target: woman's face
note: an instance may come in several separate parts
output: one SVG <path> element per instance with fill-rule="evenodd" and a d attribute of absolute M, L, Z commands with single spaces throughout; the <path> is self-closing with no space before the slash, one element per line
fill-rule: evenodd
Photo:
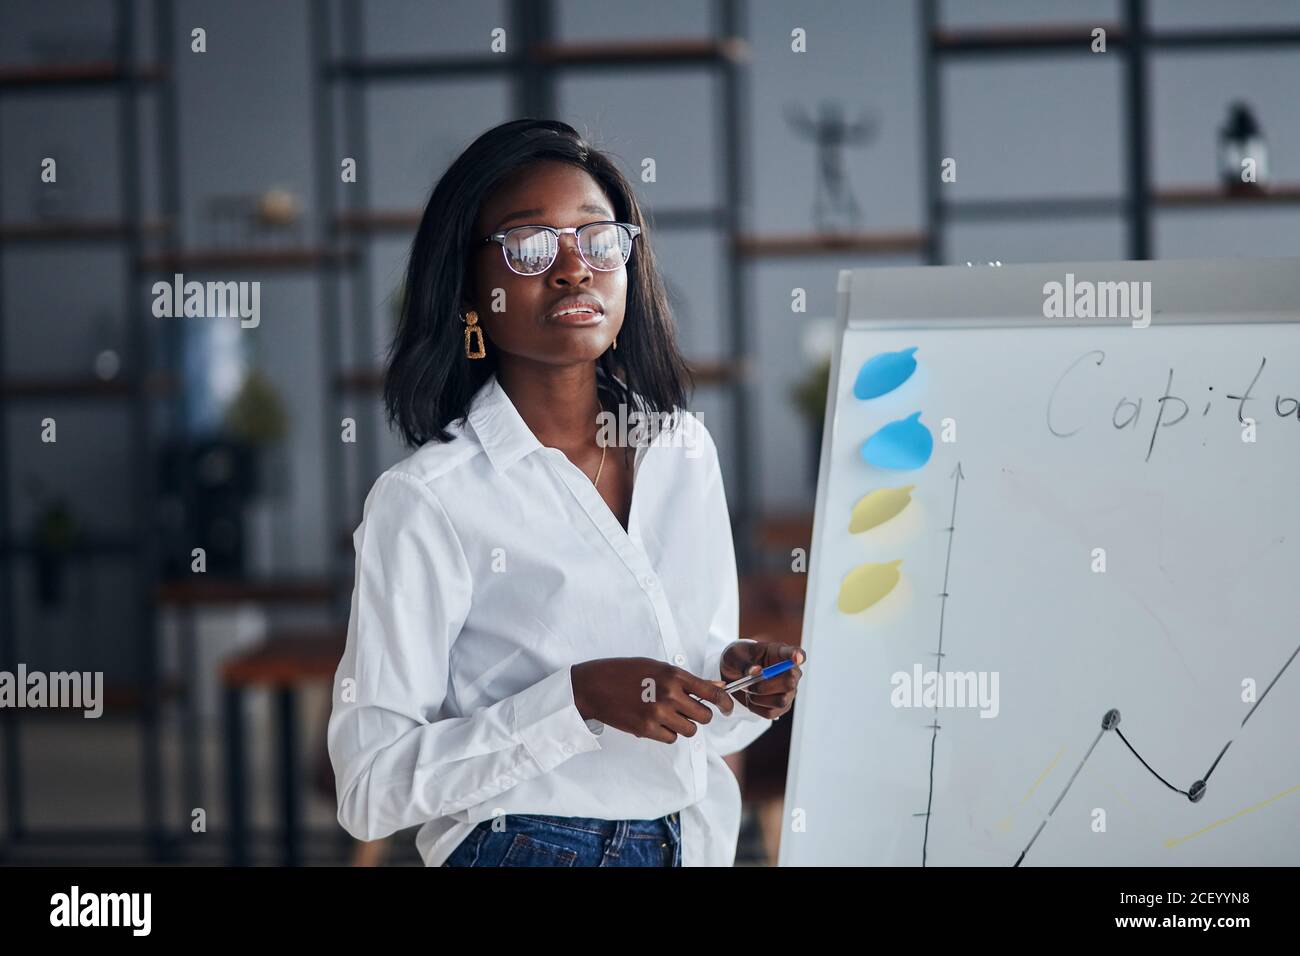
<path fill-rule="evenodd" d="M 511 357 L 560 366 L 592 362 L 608 349 L 621 328 L 624 316 L 627 284 L 626 266 L 611 272 L 592 270 L 578 254 L 575 235 L 562 235 L 556 260 L 546 272 L 532 276 L 519 276 L 507 266 L 499 243 L 483 243 L 473 254 L 474 297 L 468 307 L 477 311 L 480 324 L 488 331 L 488 345 Z M 548 161 L 536 164 L 507 180 L 483 203 L 475 223 L 474 240 L 521 224 L 546 225 L 561 228 L 617 218 L 609 200 L 595 180 L 585 171 L 561 162 Z M 558 318 L 553 314 L 573 296 L 591 300 L 601 314 Z M 497 300 L 504 311 L 492 311 Z"/>

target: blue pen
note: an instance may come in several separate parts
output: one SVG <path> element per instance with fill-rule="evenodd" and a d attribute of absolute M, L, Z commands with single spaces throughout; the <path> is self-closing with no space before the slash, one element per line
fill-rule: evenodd
<path fill-rule="evenodd" d="M 748 687 L 754 684 L 782 674 L 796 666 L 794 659 L 787 659 L 764 668 L 761 673 L 740 678 L 725 685 L 723 689 L 729 693 Z"/>

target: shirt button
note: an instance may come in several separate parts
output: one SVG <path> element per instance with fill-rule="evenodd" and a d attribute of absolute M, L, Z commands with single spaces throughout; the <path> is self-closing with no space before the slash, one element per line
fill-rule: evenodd
<path fill-rule="evenodd" d="M 658 585 L 658 580 L 656 576 L 652 575 L 647 575 L 643 577 L 641 582 L 644 588 L 648 590 L 654 590 Z"/>
<path fill-rule="evenodd" d="M 673 659 L 674 664 L 680 666 L 684 666 L 686 663 L 686 657 L 681 654 L 676 654 Z"/>
<path fill-rule="evenodd" d="M 512 777 L 508 776 L 503 776 L 499 782 L 501 786 L 506 787 L 513 785 L 514 781 Z"/>
<path fill-rule="evenodd" d="M 693 742 L 693 746 L 696 751 L 701 751 L 704 745 L 704 741 L 700 738 L 697 737 Z"/>
<path fill-rule="evenodd" d="M 565 743 L 562 747 L 563 753 L 568 754 L 572 754 L 574 751 L 573 745 Z"/>

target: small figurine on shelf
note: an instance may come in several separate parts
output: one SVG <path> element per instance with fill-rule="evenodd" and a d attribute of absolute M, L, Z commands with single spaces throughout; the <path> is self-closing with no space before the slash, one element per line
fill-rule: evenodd
<path fill-rule="evenodd" d="M 1231 194 L 1252 194 L 1266 186 L 1268 177 L 1267 145 L 1259 125 L 1246 102 L 1238 101 L 1231 104 L 1228 117 L 1219 134 L 1220 173 L 1225 189 Z"/>
<path fill-rule="evenodd" d="M 254 494 L 243 503 L 248 533 L 245 542 L 244 566 L 251 574 L 273 574 L 279 562 L 277 552 L 291 537 L 285 525 L 289 510 L 286 504 L 290 493 L 290 465 L 286 441 L 290 422 L 281 397 L 264 373 L 256 367 L 249 371 L 241 388 L 225 414 L 225 432 L 251 451 L 256 475 Z"/>
<path fill-rule="evenodd" d="M 255 250 L 265 250 L 288 247 L 302 242 L 304 223 L 301 202 L 295 194 L 283 188 L 274 187 L 258 194 L 236 194 L 211 196 L 205 201 L 211 235 L 210 241 L 214 246 L 227 248 L 236 247 Z"/>
<path fill-rule="evenodd" d="M 815 228 L 822 232 L 851 232 L 861 227 L 861 212 L 845 168 L 844 147 L 869 142 L 875 137 L 879 125 L 877 120 L 865 114 L 852 123 L 846 120 L 842 107 L 837 101 L 823 101 L 817 116 L 812 117 L 804 107 L 787 106 L 786 120 L 796 132 L 815 144 L 816 152 L 816 179 L 813 218 Z"/>

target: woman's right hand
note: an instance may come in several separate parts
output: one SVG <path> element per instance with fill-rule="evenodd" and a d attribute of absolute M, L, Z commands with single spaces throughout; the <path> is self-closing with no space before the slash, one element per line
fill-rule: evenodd
<path fill-rule="evenodd" d="M 733 698 L 723 688 L 723 682 L 704 680 L 678 667 L 649 658 L 607 658 L 572 665 L 571 675 L 575 704 L 584 720 L 595 720 L 625 732 L 671 744 L 680 736 L 694 737 L 698 724 L 707 724 L 714 714 L 701 700 L 714 704 L 725 714 L 730 714 L 734 706 Z"/>

